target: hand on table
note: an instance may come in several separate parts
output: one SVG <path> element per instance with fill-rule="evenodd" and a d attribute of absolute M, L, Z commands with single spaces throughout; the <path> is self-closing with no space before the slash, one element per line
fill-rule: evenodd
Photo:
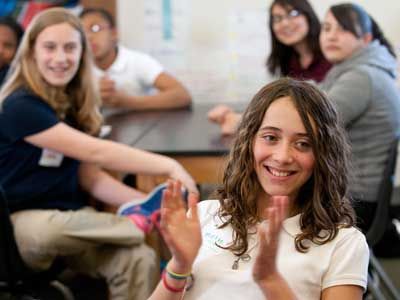
<path fill-rule="evenodd" d="M 127 102 L 126 104 L 127 99 L 126 94 L 116 88 L 116 84 L 114 80 L 111 79 L 107 76 L 103 76 L 100 80 L 99 82 L 100 94 L 102 101 L 103 105 L 110 107 L 125 107 L 129 104 Z"/>
<path fill-rule="evenodd" d="M 222 104 L 220 104 L 211 109 L 208 113 L 208 119 L 213 122 L 220 124 L 222 123 L 227 113 L 234 112 L 229 106 Z"/>
<path fill-rule="evenodd" d="M 208 119 L 211 121 L 216 123 L 220 125 L 221 129 L 221 133 L 224 135 L 231 135 L 235 133 L 236 133 L 241 117 L 241 115 L 233 111 L 233 109 L 226 105 L 218 105 L 211 109 L 208 113 Z"/>

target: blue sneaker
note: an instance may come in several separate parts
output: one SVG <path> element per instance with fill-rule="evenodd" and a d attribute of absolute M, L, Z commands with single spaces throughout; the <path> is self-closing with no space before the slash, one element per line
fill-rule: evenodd
<path fill-rule="evenodd" d="M 139 214 L 144 215 L 149 217 L 153 213 L 161 208 L 161 203 L 163 190 L 165 190 L 168 184 L 164 183 L 154 188 L 147 198 L 143 199 L 142 201 L 138 201 L 130 202 L 124 204 L 118 209 L 117 214 L 124 216 L 134 214 Z M 186 201 L 188 193 L 186 189 L 182 189 L 183 196 Z"/>

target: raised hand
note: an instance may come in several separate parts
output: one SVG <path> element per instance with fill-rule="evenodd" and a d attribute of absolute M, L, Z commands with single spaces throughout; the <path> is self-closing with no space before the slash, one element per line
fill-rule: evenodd
<path fill-rule="evenodd" d="M 265 215 L 267 222 L 263 222 L 258 228 L 259 238 L 259 251 L 253 267 L 253 278 L 257 283 L 262 284 L 263 282 L 279 275 L 276 266 L 276 259 L 279 242 L 279 235 L 282 228 L 282 224 L 286 217 L 288 208 L 288 196 L 273 196 L 271 205 L 265 210 Z"/>
<path fill-rule="evenodd" d="M 200 225 L 197 210 L 198 195 L 193 193 L 189 193 L 188 206 L 189 211 L 187 211 L 185 203 L 182 198 L 181 185 L 179 181 L 169 181 L 167 188 L 163 193 L 161 212 L 161 232 L 166 243 L 172 255 L 172 259 L 170 263 L 172 269 L 178 273 L 186 273 L 191 271 L 192 266 L 202 242 Z"/>

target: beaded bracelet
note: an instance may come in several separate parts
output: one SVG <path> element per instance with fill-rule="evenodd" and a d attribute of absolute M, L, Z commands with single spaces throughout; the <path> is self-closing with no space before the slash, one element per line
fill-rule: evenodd
<path fill-rule="evenodd" d="M 167 274 L 172 278 L 178 280 L 184 280 L 191 276 L 191 272 L 184 274 L 182 274 L 176 273 L 172 271 L 167 268 L 165 268 Z"/>
<path fill-rule="evenodd" d="M 167 282 L 166 276 L 166 272 L 164 272 L 166 271 L 162 272 L 162 281 L 165 288 L 169 291 L 173 293 L 180 293 L 184 291 L 185 290 L 185 286 L 181 287 L 182 288 L 177 288 L 170 286 Z"/>

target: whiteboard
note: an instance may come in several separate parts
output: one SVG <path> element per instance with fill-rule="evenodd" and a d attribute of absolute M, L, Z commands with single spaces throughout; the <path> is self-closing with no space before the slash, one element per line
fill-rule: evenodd
<path fill-rule="evenodd" d="M 270 49 L 270 40 L 266 13 L 272 0 L 126 0 L 117 0 L 118 25 L 121 42 L 127 46 L 150 54 L 160 61 L 166 69 L 184 83 L 191 93 L 195 102 L 212 102 L 216 103 L 233 102 L 248 102 L 261 86 L 273 79 L 266 71 L 265 62 Z M 400 45 L 400 40 L 398 16 L 400 12 L 398 0 L 360 0 L 356 2 L 365 7 L 376 19 L 394 45 Z M 329 0 L 310 0 L 321 19 L 331 4 L 344 2 Z"/>

